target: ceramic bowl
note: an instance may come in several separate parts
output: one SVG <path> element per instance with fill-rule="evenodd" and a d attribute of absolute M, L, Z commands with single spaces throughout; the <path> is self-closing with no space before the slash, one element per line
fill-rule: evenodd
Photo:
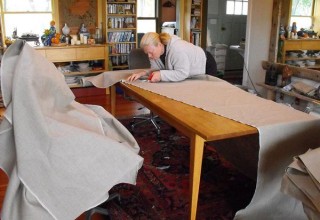
<path fill-rule="evenodd" d="M 89 65 L 89 63 L 78 63 L 79 69 L 82 70 L 88 69 Z"/>
<path fill-rule="evenodd" d="M 314 61 L 316 60 L 306 60 L 306 65 L 310 66 L 314 66 L 316 62 Z"/>
<path fill-rule="evenodd" d="M 300 60 L 296 60 L 295 63 L 296 64 L 302 66 L 300 65 L 304 65 L 304 61 Z"/>
<path fill-rule="evenodd" d="M 292 57 L 298 57 L 298 53 L 294 52 L 289 52 L 289 56 Z"/>

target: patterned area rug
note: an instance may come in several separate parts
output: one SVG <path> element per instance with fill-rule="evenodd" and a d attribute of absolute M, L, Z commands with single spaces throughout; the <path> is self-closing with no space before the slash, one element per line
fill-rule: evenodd
<path fill-rule="evenodd" d="M 158 138 L 152 126 L 146 124 L 141 126 L 133 133 L 141 148 L 140 156 L 144 157 L 144 165 L 139 171 L 136 185 L 120 184 L 114 187 L 112 191 L 120 194 L 122 203 L 118 204 L 115 200 L 103 205 L 108 209 L 112 219 L 153 219 L 170 219 L 174 220 L 179 219 L 188 219 L 189 179 L 189 139 L 165 123 L 161 122 L 161 133 Z M 197 215 L 197 219 L 210 219 L 219 220 L 232 219 L 237 211 L 245 207 L 251 200 L 256 183 L 236 170 L 232 165 L 216 152 L 213 146 L 207 145 L 205 149 L 202 172 Z M 120 121 L 130 130 L 130 120 L 124 119 Z"/>

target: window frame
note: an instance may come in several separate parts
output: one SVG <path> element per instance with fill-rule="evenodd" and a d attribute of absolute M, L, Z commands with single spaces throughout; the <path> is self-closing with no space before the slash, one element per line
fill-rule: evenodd
<path fill-rule="evenodd" d="M 154 11 L 155 9 L 154 13 L 155 11 L 155 17 L 138 17 L 138 14 L 137 17 L 137 24 L 140 19 L 140 21 L 147 20 L 155 20 L 156 29 L 156 33 L 157 31 L 159 34 L 160 29 L 159 24 L 159 0 L 154 0 L 155 2 L 155 6 Z M 137 33 L 139 33 L 138 30 L 138 26 L 137 29 Z M 137 7 L 139 7 L 139 4 L 137 4 Z"/>
<path fill-rule="evenodd" d="M 226 3 L 226 7 L 225 11 L 226 15 L 230 15 L 243 16 L 247 16 L 248 14 L 248 4 L 249 0 L 227 0 Z M 241 4 L 241 14 L 237 14 L 235 13 L 236 11 L 236 7 L 235 7 L 234 8 L 233 11 L 233 13 L 228 13 L 228 6 L 227 8 L 228 2 L 233 2 L 234 4 L 234 7 L 235 5 L 237 3 L 235 2 L 240 2 Z M 244 10 L 244 2 L 245 4 L 246 2 L 247 6 L 246 14 L 242 13 L 244 12 L 243 8 Z"/>
<path fill-rule="evenodd" d="M 315 8 L 315 0 L 312 0 L 311 16 L 310 14 L 309 16 L 303 15 L 292 15 L 292 0 L 290 2 L 290 8 L 289 6 L 290 11 L 289 16 L 288 25 L 291 29 L 292 22 L 295 20 L 291 19 L 294 17 L 299 18 L 310 18 L 311 24 L 312 26 L 314 22 Z M 299 30 L 301 28 L 300 26 Z"/>
<path fill-rule="evenodd" d="M 5 15 L 8 14 L 40 14 L 47 13 L 49 12 L 44 12 L 38 11 L 34 12 L 26 11 L 12 11 L 8 12 L 4 11 L 4 1 L 7 1 L 5 0 L 0 0 L 0 17 L 1 33 L 3 34 L 1 34 L 3 45 L 4 46 L 5 39 L 7 36 L 11 36 L 11 33 L 6 33 L 5 20 Z M 55 26 L 57 30 L 60 30 L 59 19 L 59 0 L 51 0 L 51 7 L 52 11 L 51 12 L 52 18 L 55 22 L 56 23 Z M 6 0 L 9 1 L 11 0 Z"/>

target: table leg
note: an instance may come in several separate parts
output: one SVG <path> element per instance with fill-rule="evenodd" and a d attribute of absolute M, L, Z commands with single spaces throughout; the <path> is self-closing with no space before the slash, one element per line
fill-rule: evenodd
<path fill-rule="evenodd" d="M 199 190 L 201 173 L 203 154 L 204 148 L 204 144 L 205 140 L 199 136 L 197 135 L 193 135 L 195 136 L 191 138 L 190 149 L 190 201 L 190 219 L 194 220 L 196 218 L 198 199 Z"/>
<path fill-rule="evenodd" d="M 116 86 L 114 85 L 113 84 L 110 88 L 110 103 L 111 113 L 114 117 L 115 116 L 116 110 Z"/>

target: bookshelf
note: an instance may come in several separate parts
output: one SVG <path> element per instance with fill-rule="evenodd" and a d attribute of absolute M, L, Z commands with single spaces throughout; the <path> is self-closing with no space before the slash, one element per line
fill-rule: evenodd
<path fill-rule="evenodd" d="M 207 14 L 208 0 L 187 0 L 179 2 L 181 3 L 177 4 L 176 15 L 176 24 L 178 31 L 180 37 L 185 40 L 192 43 L 197 45 L 205 49 L 206 47 L 207 23 Z"/>
<path fill-rule="evenodd" d="M 137 8 L 137 4 L 136 0 L 106 0 L 106 40 L 108 51 L 108 58 L 109 64 L 108 69 L 111 70 L 128 69 L 128 55 L 131 50 L 132 49 L 137 47 L 137 16 L 136 12 Z"/>
<path fill-rule="evenodd" d="M 190 42 L 198 46 L 201 46 L 201 27 L 202 19 L 201 15 L 202 7 L 202 1 L 200 0 L 192 0 L 191 4 L 191 8 L 190 31 Z"/>

